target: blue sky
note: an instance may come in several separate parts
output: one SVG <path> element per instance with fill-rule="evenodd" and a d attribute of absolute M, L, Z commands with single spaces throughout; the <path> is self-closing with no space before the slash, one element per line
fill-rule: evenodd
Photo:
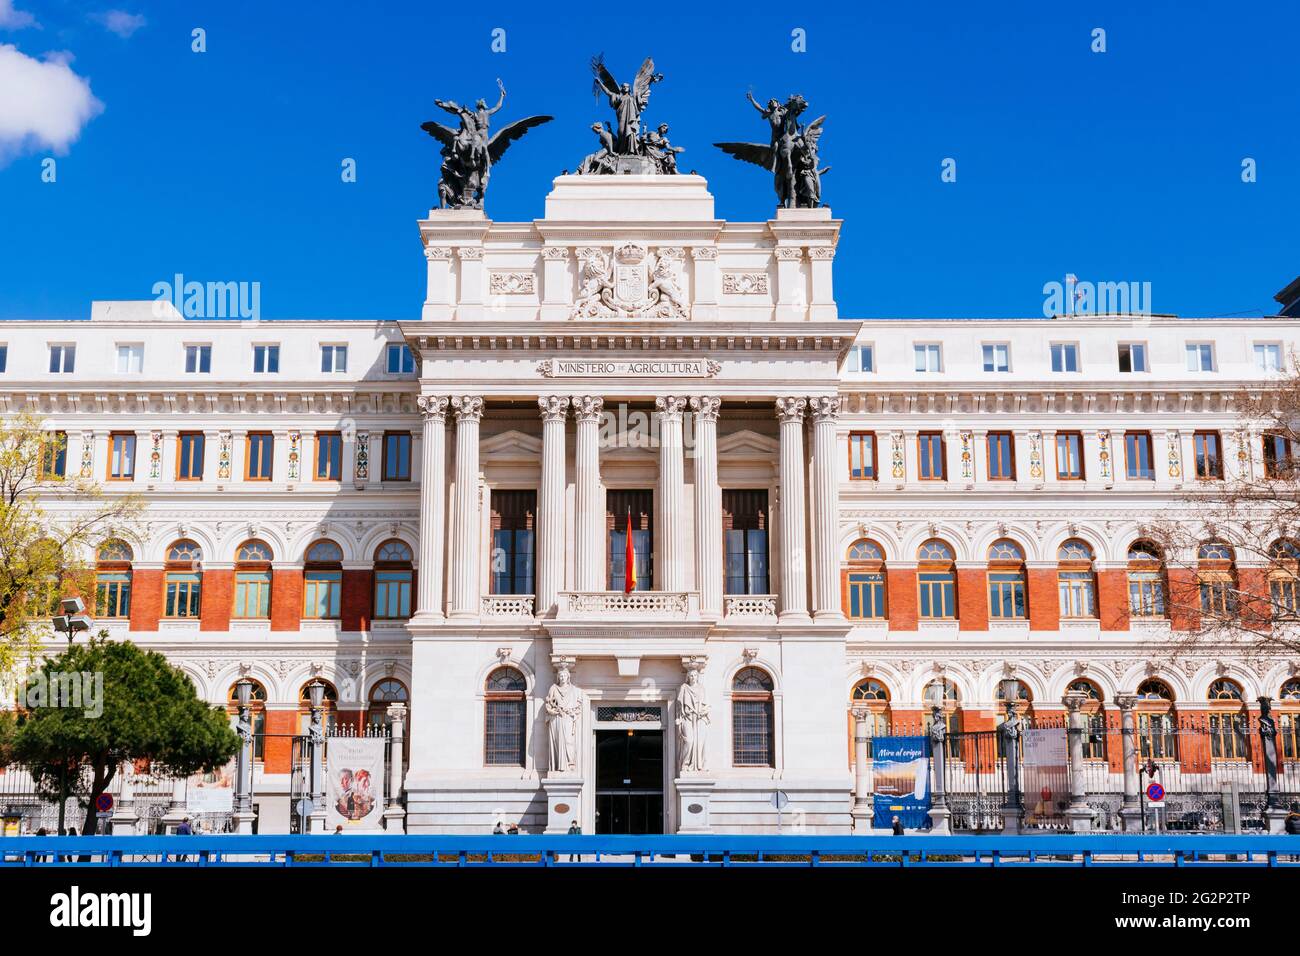
<path fill-rule="evenodd" d="M 588 58 L 600 51 L 620 79 L 650 53 L 667 78 L 653 91 L 647 120 L 670 122 L 683 167 L 706 175 L 723 219 L 766 220 L 774 207 L 769 177 L 714 150 L 715 140 L 764 140 L 766 129 L 742 99 L 748 88 L 763 100 L 802 91 L 815 114 L 826 113 L 824 197 L 845 224 L 836 265 L 837 299 L 846 318 L 1041 315 L 1043 284 L 1071 273 L 1093 281 L 1150 281 L 1154 310 L 1195 316 L 1276 312 L 1271 295 L 1300 273 L 1294 218 L 1300 187 L 1294 44 L 1300 9 L 1291 3 L 1123 2 L 964 2 L 742 5 L 470 3 L 467 15 L 430 2 L 157 3 L 0 0 L 0 44 L 14 45 L 8 63 L 65 63 L 103 107 L 60 152 L 33 138 L 2 140 L 30 91 L 0 91 L 0 318 L 83 318 L 92 299 L 149 298 L 152 285 L 179 272 L 202 281 L 259 281 L 264 318 L 416 319 L 423 295 L 424 269 L 415 223 L 435 202 L 438 150 L 418 125 L 437 116 L 432 99 L 491 97 L 499 75 L 510 93 L 500 121 L 545 111 L 557 118 L 515 145 L 492 177 L 487 214 L 498 221 L 540 218 L 551 178 L 593 149 L 589 124 L 610 114 L 591 97 Z M 1106 29 L 1106 53 L 1090 52 L 1092 29 Z M 193 28 L 206 30 L 207 53 L 191 52 Z M 41 182 L 42 160 L 54 156 L 57 182 Z M 1242 183 L 1242 160 L 1256 160 L 1258 182 Z M 491 30 L 506 30 L 506 53 L 491 52 Z M 941 162 L 956 159 L 957 182 L 941 182 Z M 790 50 L 794 28 L 806 30 L 807 53 Z M 357 162 L 357 183 L 341 182 L 341 162 Z"/>

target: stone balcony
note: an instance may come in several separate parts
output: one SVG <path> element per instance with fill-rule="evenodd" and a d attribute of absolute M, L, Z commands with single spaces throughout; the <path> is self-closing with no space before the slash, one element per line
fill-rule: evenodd
<path fill-rule="evenodd" d="M 693 621 L 699 619 L 699 592 L 637 591 L 626 593 L 619 591 L 560 591 L 557 596 L 556 620 L 651 621 Z"/>
<path fill-rule="evenodd" d="M 533 594 L 494 594 L 483 596 L 481 600 L 481 617 L 486 620 L 496 621 L 501 620 L 520 620 L 533 618 L 535 599 Z"/>
<path fill-rule="evenodd" d="M 723 619 L 729 623 L 764 622 L 777 620 L 777 596 L 770 594 L 736 594 L 723 597 Z"/>

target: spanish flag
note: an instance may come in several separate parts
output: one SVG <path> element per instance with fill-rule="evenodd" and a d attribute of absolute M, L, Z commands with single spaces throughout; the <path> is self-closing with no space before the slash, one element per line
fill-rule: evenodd
<path fill-rule="evenodd" d="M 624 589 L 625 593 L 630 593 L 635 590 L 637 585 L 635 553 L 633 541 L 633 529 L 630 508 L 627 515 L 625 551 L 625 576 Z"/>

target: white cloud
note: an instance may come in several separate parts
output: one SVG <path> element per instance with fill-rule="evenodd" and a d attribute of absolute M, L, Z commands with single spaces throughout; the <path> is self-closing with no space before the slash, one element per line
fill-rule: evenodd
<path fill-rule="evenodd" d="M 129 38 L 132 34 L 146 25 L 147 21 L 143 15 L 130 13 L 114 9 L 102 13 L 92 14 L 92 18 L 106 29 L 122 38 Z M 7 0 L 0 0 L 1 4 Z"/>
<path fill-rule="evenodd" d="M 33 15 L 27 12 L 14 9 L 13 0 L 0 0 L 0 29 L 13 30 L 38 26 Z"/>
<path fill-rule="evenodd" d="M 0 163 L 23 151 L 48 149 L 61 154 L 77 139 L 86 123 L 103 110 L 104 106 L 92 93 L 88 81 L 71 68 L 71 55 L 65 52 L 50 54 L 43 60 L 37 60 L 22 53 L 12 45 L 0 44 Z"/>

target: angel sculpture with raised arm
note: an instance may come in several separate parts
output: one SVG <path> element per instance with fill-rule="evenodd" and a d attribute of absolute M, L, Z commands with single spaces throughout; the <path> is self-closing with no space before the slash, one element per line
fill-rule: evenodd
<path fill-rule="evenodd" d="M 498 80 L 500 95 L 497 104 L 490 109 L 481 97 L 472 109 L 451 101 L 435 99 L 435 105 L 459 118 L 459 128 L 454 130 L 433 121 L 426 122 L 420 127 L 442 144 L 439 192 L 439 206 L 443 208 L 482 208 L 492 165 L 499 162 L 510 145 L 530 129 L 552 120 L 551 116 L 541 115 L 528 117 L 507 125 L 489 138 L 488 134 L 491 117 L 502 108 L 506 94 L 503 84 Z"/>
<path fill-rule="evenodd" d="M 591 127 L 601 140 L 601 150 L 586 156 L 577 169 L 580 175 L 657 174 L 676 174 L 676 156 L 683 148 L 671 146 L 664 135 L 667 125 L 662 123 L 658 130 L 642 131 L 642 115 L 647 106 L 653 84 L 662 81 L 664 75 L 655 72 L 652 58 L 646 57 L 632 83 L 619 83 L 604 65 L 603 56 L 598 55 L 590 61 L 594 78 L 592 88 L 594 96 L 606 98 L 615 115 L 615 126 L 595 124 Z"/>
<path fill-rule="evenodd" d="M 733 157 L 762 167 L 772 172 L 779 206 L 786 208 L 816 208 L 822 206 L 820 178 L 830 167 L 819 167 L 818 143 L 822 133 L 825 116 L 821 116 L 804 125 L 798 119 L 807 108 L 807 103 L 801 95 L 792 95 L 783 105 L 773 98 L 766 107 L 760 106 L 751 93 L 746 96 L 771 127 L 770 144 L 731 142 L 713 144 Z"/>

